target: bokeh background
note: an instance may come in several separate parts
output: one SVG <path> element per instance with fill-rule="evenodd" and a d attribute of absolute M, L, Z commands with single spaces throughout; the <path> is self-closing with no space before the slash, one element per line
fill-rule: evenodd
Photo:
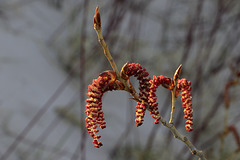
<path fill-rule="evenodd" d="M 192 82 L 192 91 L 194 115 L 194 131 L 190 133 L 186 132 L 180 98 L 177 99 L 175 126 L 182 134 L 187 136 L 197 148 L 204 151 L 208 159 L 219 160 L 235 160 L 240 158 L 239 122 L 240 118 L 240 88 L 239 84 L 240 70 L 240 1 L 234 0 L 108 0 L 0 0 L 0 160 L 90 160 L 94 159 L 105 160 L 149 160 L 187 160 L 196 159 L 182 142 L 174 138 L 169 130 L 161 125 L 155 125 L 150 115 L 146 114 L 145 121 L 141 127 L 136 127 L 134 120 L 136 103 L 129 98 L 130 94 L 120 91 L 106 93 L 103 98 L 103 109 L 107 123 L 107 128 L 100 131 L 103 147 L 99 149 L 94 148 L 90 136 L 86 133 L 84 112 L 87 87 L 98 74 L 111 68 L 97 40 L 92 21 L 96 6 L 99 5 L 102 19 L 102 28 L 104 37 L 119 69 L 128 61 L 139 63 L 149 71 L 151 77 L 155 75 L 162 75 L 172 77 L 178 66 L 183 63 L 182 77 L 186 78 Z M 171 92 L 161 87 L 157 92 L 160 114 L 166 119 L 170 118 L 171 98 Z M 137 80 L 133 78 L 132 82 L 138 88 Z"/>

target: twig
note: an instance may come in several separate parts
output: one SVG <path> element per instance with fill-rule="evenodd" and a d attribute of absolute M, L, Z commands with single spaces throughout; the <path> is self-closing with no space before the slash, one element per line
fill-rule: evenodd
<path fill-rule="evenodd" d="M 101 22 L 99 10 L 99 7 L 97 6 L 94 17 L 93 21 L 94 23 L 94 28 L 98 36 L 98 39 L 101 45 L 104 50 L 104 53 L 112 67 L 114 71 L 114 73 L 115 71 L 118 79 L 120 77 L 120 75 L 114 60 L 113 59 L 111 55 L 107 45 L 103 37 L 101 29 Z"/>
<path fill-rule="evenodd" d="M 224 142 L 225 138 L 229 132 L 230 131 L 236 131 L 234 130 L 230 130 L 230 126 L 228 124 L 229 112 L 230 104 L 230 100 L 229 93 L 230 87 L 231 87 L 238 84 L 239 83 L 238 79 L 232 79 L 228 81 L 225 86 L 224 93 L 224 102 L 225 106 L 224 123 L 224 127 L 222 135 L 220 137 L 220 152 L 222 152 L 224 146 Z M 234 70 L 234 68 L 230 68 L 233 70 Z M 236 137 L 235 135 L 237 134 L 234 134 L 235 138 Z M 232 132 L 235 133 L 237 132 Z M 240 141 L 239 144 L 240 146 Z"/>
<path fill-rule="evenodd" d="M 173 78 L 174 86 L 173 90 L 171 91 L 172 95 L 172 106 L 171 115 L 169 123 L 172 124 L 173 124 L 174 120 L 175 107 L 176 101 L 176 97 L 177 99 L 176 93 L 177 83 L 181 73 L 182 68 L 182 64 L 181 64 L 176 71 Z"/>
<path fill-rule="evenodd" d="M 94 26 L 94 30 L 96 31 L 98 38 L 99 42 L 101 45 L 104 51 L 104 54 L 108 60 L 113 70 L 116 74 L 117 79 L 123 83 L 125 87 L 124 91 L 125 89 L 128 93 L 130 91 L 130 87 L 128 86 L 127 81 L 120 77 L 120 74 L 115 62 L 112 57 L 107 45 L 103 37 L 101 29 L 101 20 L 99 11 L 99 7 L 97 5 L 95 12 L 93 20 Z M 133 97 L 135 97 L 134 95 Z"/>
<path fill-rule="evenodd" d="M 86 53 L 85 49 L 86 39 L 85 32 L 86 34 L 86 26 L 88 14 L 87 10 L 89 5 L 89 1 L 88 0 L 84 0 L 83 7 L 84 5 L 82 21 L 81 30 L 80 36 L 82 41 L 79 47 L 79 56 L 80 66 L 79 83 L 80 91 L 84 90 L 86 84 L 85 83 L 85 78 L 86 74 L 85 70 L 86 60 Z M 87 133 L 86 130 L 82 130 L 80 137 L 81 137 L 80 140 L 79 146 L 77 146 L 76 151 L 75 151 L 71 160 L 77 159 L 78 158 L 77 156 L 82 157 L 79 159 L 84 160 L 86 160 L 86 142 L 87 138 L 86 137 Z M 84 94 L 79 93 L 81 94 L 79 95 L 80 103 L 80 118 L 81 116 L 80 123 L 83 124 L 84 124 L 85 119 L 84 116 L 84 109 L 85 109 L 84 105 L 85 101 L 84 102 L 85 98 Z"/>
<path fill-rule="evenodd" d="M 175 127 L 173 124 L 168 123 L 165 119 L 161 118 L 160 120 L 162 124 L 168 128 L 169 128 L 169 129 L 172 133 L 174 137 L 175 138 L 176 138 L 180 140 L 185 143 L 193 155 L 195 155 L 199 157 L 200 158 L 202 159 L 200 160 L 207 160 L 204 156 L 203 152 L 200 150 L 196 149 L 196 148 L 190 141 L 187 137 L 182 135 Z"/>
<path fill-rule="evenodd" d="M 156 119 L 160 119 L 160 122 L 171 131 L 174 137 L 180 140 L 185 143 L 187 147 L 188 147 L 192 154 L 197 156 L 202 160 L 207 160 L 204 155 L 202 151 L 197 149 L 196 148 L 190 141 L 187 137 L 182 135 L 175 127 L 173 124 L 174 116 L 175 105 L 176 99 L 175 90 L 176 92 L 176 85 L 181 73 L 182 65 L 180 65 L 176 71 L 173 78 L 174 80 L 174 88 L 172 91 L 173 98 L 172 99 L 172 109 L 171 118 L 169 122 L 168 122 L 158 114 L 156 117 Z M 115 63 L 111 55 L 102 35 L 101 28 L 101 22 L 99 10 L 99 7 L 97 6 L 94 17 L 93 21 L 94 23 L 94 28 L 98 36 L 98 39 L 102 47 L 103 47 L 104 53 L 111 65 L 114 71 L 116 72 L 117 78 L 119 80 L 122 82 L 124 82 L 125 87 L 124 91 L 125 90 L 131 94 L 134 98 L 133 99 L 137 101 L 140 101 L 139 96 L 137 95 L 135 90 L 131 83 L 127 84 L 127 81 L 120 77 L 120 75 Z M 147 109 L 147 110 L 151 112 L 151 111 L 148 106 Z M 130 88 L 129 86 L 130 84 Z"/>

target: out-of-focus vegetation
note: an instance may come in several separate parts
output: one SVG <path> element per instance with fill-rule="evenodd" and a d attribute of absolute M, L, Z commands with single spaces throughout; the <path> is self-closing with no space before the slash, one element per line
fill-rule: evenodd
<path fill-rule="evenodd" d="M 239 156 L 239 141 L 236 135 L 228 134 L 223 139 L 221 135 L 227 132 L 227 128 L 232 124 L 238 132 L 240 110 L 237 107 L 240 102 L 237 97 L 240 95 L 239 88 L 240 55 L 239 53 L 240 43 L 239 45 L 240 33 L 239 27 L 240 21 L 240 2 L 236 1 L 212 0 L 200 0 L 194 1 L 186 0 L 136 1 L 118 0 L 99 2 L 102 15 L 102 25 L 104 36 L 107 42 L 111 52 L 118 65 L 121 66 L 127 61 L 134 62 L 139 62 L 151 72 L 151 74 L 163 73 L 167 75 L 176 68 L 179 64 L 183 64 L 183 73 L 182 77 L 186 77 L 192 81 L 194 114 L 194 132 L 190 135 L 194 144 L 205 151 L 210 159 L 235 159 L 231 157 Z M 78 53 L 83 42 L 84 44 L 84 53 L 86 74 L 89 79 L 93 78 L 96 73 L 100 72 L 110 67 L 102 53 L 101 47 L 99 46 L 93 31 L 91 21 L 92 11 L 96 4 L 95 2 L 89 2 L 88 5 L 89 10 L 85 12 L 79 9 L 79 12 L 73 12 L 78 15 L 68 27 L 78 26 L 73 34 L 69 34 L 64 42 L 68 46 L 63 49 L 60 46 L 62 62 L 71 69 L 75 67 L 79 62 L 76 57 L 81 60 Z M 172 151 L 172 159 L 192 159 L 185 146 L 181 146 L 177 151 Z M 158 143 L 154 140 L 150 141 L 158 147 L 168 144 L 167 147 L 170 151 L 173 144 L 170 133 L 164 142 Z M 167 97 L 161 100 L 160 107 L 161 115 L 164 115 L 169 111 L 165 108 L 170 105 Z M 183 116 L 181 110 L 177 114 L 176 127 L 181 127 L 183 122 Z M 232 78 L 238 82 L 230 88 L 227 96 L 225 92 L 225 87 Z M 226 96 L 231 97 L 227 100 L 231 103 L 226 112 L 225 103 Z M 86 18 L 86 24 L 79 23 L 79 18 L 82 19 Z M 123 145 L 118 145 L 119 151 L 123 152 Z M 84 42 L 79 36 L 77 35 L 84 35 Z M 81 32 L 84 25 L 86 33 Z M 71 57 L 67 60 L 64 56 Z M 152 138 L 155 139 L 156 132 Z M 68 30 L 67 26 L 64 30 Z M 91 67 L 93 63 L 95 67 Z M 118 150 L 114 147 L 114 151 Z"/>
<path fill-rule="evenodd" d="M 74 100 L 81 102 L 73 107 L 74 111 L 67 114 L 69 107 L 56 111 L 65 119 L 78 127 L 84 123 L 84 116 L 85 94 L 87 90 L 87 85 L 91 83 L 91 79 L 96 78 L 99 73 L 111 67 L 108 63 L 98 42 L 93 28 L 92 19 L 96 5 L 99 5 L 101 11 L 103 35 L 116 62 L 119 67 L 128 61 L 141 63 L 152 75 L 162 74 L 170 77 L 179 64 L 183 64 L 182 76 L 192 81 L 192 91 L 194 115 L 194 131 L 187 135 L 195 145 L 206 153 L 208 159 L 238 159 L 240 155 L 239 127 L 240 115 L 239 105 L 240 101 L 239 79 L 240 65 L 240 0 L 148 0 L 129 1 L 125 0 L 111 0 L 97 1 L 81 0 L 77 1 L 55 0 L 47 0 L 42 2 L 55 11 L 63 13 L 66 17 L 56 30 L 51 33 L 47 42 L 48 46 L 55 51 L 59 64 L 73 79 L 80 92 L 80 96 Z M 115 138 L 117 143 L 112 143 L 109 152 L 109 159 L 187 159 L 194 159 L 185 145 L 174 142 L 171 133 L 159 126 L 148 126 L 149 134 L 145 135 L 145 142 L 138 137 L 139 131 L 131 131 L 133 118 L 129 117 L 129 123 L 123 125 L 121 136 Z M 158 93 L 160 115 L 167 116 L 170 109 L 170 96 L 162 96 L 161 89 Z M 77 148 L 73 153 L 81 152 L 81 159 L 90 159 L 84 153 L 89 144 L 83 139 L 87 139 L 84 129 L 81 129 L 81 147 Z M 183 130 L 184 122 L 182 110 L 178 108 L 182 106 L 178 99 L 175 127 Z M 10 3 L 6 7 L 19 7 L 35 1 L 22 0 L 22 2 Z M 35 144 L 39 150 L 34 157 L 40 159 L 44 146 Z M 4 17 L 5 4 L 0 2 L 0 14 Z M 19 155 L 25 156 L 26 151 L 19 150 Z M 134 103 L 129 108 L 134 108 Z M 75 108 L 81 107 L 80 111 Z M 80 114 L 80 119 L 76 118 Z M 168 133 L 163 134 L 159 131 Z"/>

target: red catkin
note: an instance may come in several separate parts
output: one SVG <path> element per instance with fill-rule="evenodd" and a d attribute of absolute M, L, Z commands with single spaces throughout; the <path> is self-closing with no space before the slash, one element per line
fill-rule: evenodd
<path fill-rule="evenodd" d="M 191 93 L 190 94 L 191 89 L 190 84 L 191 86 L 191 81 L 188 81 L 184 78 L 179 80 L 178 81 L 176 92 L 176 95 L 178 95 L 180 91 L 182 91 L 181 96 L 182 106 L 184 109 L 184 117 L 186 120 L 186 124 L 185 126 L 187 131 L 189 131 L 189 132 L 193 130 L 193 128 L 191 127 L 193 124 L 193 112 L 191 100 L 192 100 Z"/>
<path fill-rule="evenodd" d="M 86 122 L 87 131 L 93 139 L 93 142 L 94 146 L 98 148 L 102 146 L 102 143 L 97 140 L 99 140 L 101 136 L 96 134 L 100 131 L 97 129 L 97 125 L 102 129 L 106 128 L 106 123 L 104 118 L 104 114 L 102 108 L 102 98 L 103 94 L 107 91 L 123 89 L 123 87 L 124 87 L 122 83 L 116 80 L 116 76 L 115 72 L 111 71 L 106 71 L 102 73 L 101 73 L 98 78 L 93 80 L 91 85 L 88 86 L 88 92 L 87 94 L 89 98 L 85 101 L 87 102 L 85 112 L 87 116 L 85 120 Z"/>
<path fill-rule="evenodd" d="M 152 116 L 152 118 L 157 119 L 153 122 L 156 124 L 158 124 L 160 119 L 158 108 L 158 103 L 155 101 L 157 101 L 156 94 L 155 95 L 156 90 L 159 86 L 160 85 L 163 83 L 163 79 L 164 79 L 162 75 L 156 77 L 154 74 L 152 81 L 151 79 L 150 82 L 150 88 L 148 101 L 149 105 L 150 113 Z"/>
<path fill-rule="evenodd" d="M 139 64 L 137 63 L 130 63 L 132 64 L 126 63 L 123 67 L 121 71 L 121 76 L 122 78 L 127 80 L 128 78 L 132 76 L 137 77 L 137 79 L 139 82 L 139 97 L 141 101 L 139 102 L 137 102 L 136 111 L 136 117 L 135 121 L 137 126 L 143 125 L 142 124 L 146 109 L 148 105 L 149 89 L 150 85 L 149 80 L 150 82 L 150 78 L 148 78 L 149 73 L 147 72 L 145 68 L 141 68 L 143 67 Z"/>
<path fill-rule="evenodd" d="M 170 78 L 161 76 L 153 76 L 152 80 L 148 77 L 149 73 L 140 64 L 136 63 L 126 63 L 123 67 L 121 71 L 121 77 L 127 81 L 132 76 L 136 77 L 139 82 L 139 100 L 136 107 L 136 117 L 135 121 L 137 126 L 142 125 L 145 114 L 146 109 L 148 108 L 152 116 L 155 120 L 154 123 L 158 124 L 161 118 L 159 114 L 156 93 L 156 89 L 161 85 L 169 90 L 173 91 L 174 87 L 174 81 Z M 102 146 L 102 143 L 98 140 L 102 137 L 96 134 L 100 131 L 96 127 L 103 129 L 107 126 L 104 118 L 104 114 L 102 108 L 102 97 L 105 92 L 115 90 L 124 90 L 125 87 L 123 83 L 117 80 L 115 71 L 106 71 L 101 73 L 98 78 L 93 80 L 91 85 L 88 86 L 88 92 L 87 94 L 89 98 L 85 101 L 87 102 L 85 112 L 87 116 L 85 120 L 86 120 L 86 124 L 87 130 L 90 135 L 93 139 L 94 146 L 98 148 Z M 177 81 L 175 94 L 176 99 L 181 92 L 182 107 L 184 108 L 184 117 L 186 120 L 186 124 L 185 126 L 187 131 L 192 131 L 193 119 L 193 113 L 191 99 L 192 101 L 191 92 L 191 82 L 186 80 L 185 78 L 181 79 L 178 77 L 174 76 Z"/>

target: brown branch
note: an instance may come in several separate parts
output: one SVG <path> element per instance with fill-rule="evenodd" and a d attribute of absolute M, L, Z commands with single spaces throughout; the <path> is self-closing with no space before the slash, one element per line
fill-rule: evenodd
<path fill-rule="evenodd" d="M 230 133 L 230 130 L 233 134 L 235 139 L 238 146 L 238 149 L 240 149 L 240 138 L 237 130 L 236 127 L 235 128 L 232 124 L 230 127 L 229 125 L 229 129 L 228 127 Z"/>
<path fill-rule="evenodd" d="M 103 37 L 101 29 L 101 19 L 99 11 L 99 7 L 97 5 L 95 12 L 95 14 L 93 20 L 94 25 L 94 29 L 96 32 L 98 36 L 99 43 L 100 43 L 104 51 L 104 54 L 108 60 L 113 70 L 116 74 L 117 79 L 124 84 L 125 88 L 124 90 L 126 90 L 128 92 L 132 91 L 128 85 L 126 80 L 122 78 L 121 77 L 118 69 L 115 62 L 112 57 L 107 45 Z M 134 92 L 130 92 L 133 94 L 133 98 L 135 94 Z"/>
<path fill-rule="evenodd" d="M 114 71 L 115 72 L 116 72 L 118 79 L 120 76 L 120 75 L 115 62 L 112 57 L 109 50 L 107 45 L 103 37 L 101 29 L 101 20 L 99 11 L 99 7 L 97 6 L 94 17 L 93 21 L 94 23 L 94 28 L 98 36 L 98 39 L 104 51 L 104 53 L 109 62 L 112 67 Z"/>
<path fill-rule="evenodd" d="M 99 41 L 102 47 L 103 47 L 104 53 L 107 58 L 113 69 L 116 73 L 117 77 L 117 80 L 121 81 L 124 84 L 125 88 L 124 90 L 128 92 L 132 95 L 134 100 L 139 101 L 140 101 L 139 97 L 136 93 L 135 89 L 134 89 L 129 80 L 129 85 L 127 84 L 127 80 L 123 79 L 120 75 L 115 63 L 110 53 L 106 43 L 102 35 L 101 28 L 101 22 L 99 10 L 99 7 L 97 6 L 94 17 L 94 28 L 98 36 Z M 161 123 L 171 131 L 174 137 L 185 143 L 186 146 L 188 147 L 192 154 L 197 156 L 202 160 L 206 160 L 206 159 L 202 151 L 197 149 L 196 148 L 190 141 L 187 137 L 182 135 L 175 127 L 173 124 L 174 116 L 174 109 L 173 109 L 172 110 L 172 112 L 170 121 L 171 123 L 168 122 L 158 114 L 156 118 L 158 119 L 159 118 Z M 178 78 L 179 78 L 182 66 L 181 64 L 174 75 L 175 86 L 176 86 Z M 175 105 L 176 96 L 174 92 L 173 95 L 173 105 L 172 109 Z M 148 106 L 147 109 L 147 110 L 151 112 L 151 111 Z M 176 87 L 174 87 L 175 89 L 176 91 Z M 129 86 L 130 84 L 130 88 Z"/>

